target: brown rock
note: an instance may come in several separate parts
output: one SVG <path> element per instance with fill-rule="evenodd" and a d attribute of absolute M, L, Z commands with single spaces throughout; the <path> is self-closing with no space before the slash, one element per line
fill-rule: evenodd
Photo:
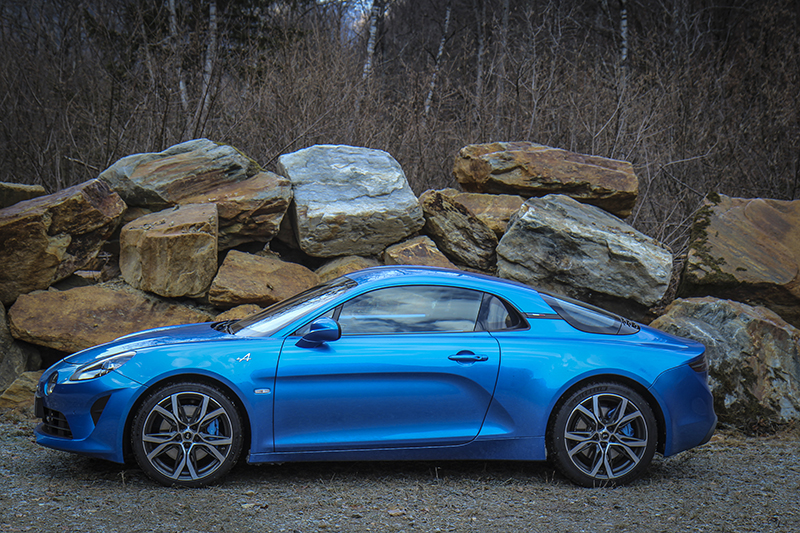
<path fill-rule="evenodd" d="M 217 236 L 218 226 L 216 204 L 190 204 L 146 215 L 124 226 L 120 238 L 120 267 L 123 277 L 131 286 L 167 297 L 200 296 L 206 292 L 217 271 Z"/>
<path fill-rule="evenodd" d="M 204 194 L 189 196 L 181 199 L 180 204 L 195 203 L 216 203 L 219 216 L 219 247 L 224 250 L 251 241 L 267 242 L 277 235 L 282 221 L 292 198 L 292 190 L 290 181 L 272 172 L 263 171 L 244 181 L 228 183 Z"/>
<path fill-rule="evenodd" d="M 8 312 L 11 333 L 16 339 L 70 353 L 112 340 L 126 334 L 155 327 L 211 321 L 212 317 L 206 313 L 175 303 L 171 303 L 124 286 L 94 285 L 62 291 L 42 291 L 20 296 Z"/>
<path fill-rule="evenodd" d="M 9 305 L 21 294 L 44 288 L 82 268 L 96 257 L 106 239 L 111 235 L 126 207 L 122 199 L 99 180 L 92 180 L 61 191 L 57 193 L 28 200 L 0 210 L 0 263 L 3 267 L 0 271 L 0 301 Z"/>
<path fill-rule="evenodd" d="M 327 262 L 315 271 L 321 282 L 326 282 L 352 272 L 363 269 L 378 266 L 379 262 L 376 260 L 359 256 L 344 256 Z"/>
<path fill-rule="evenodd" d="M 516 195 L 471 193 L 462 192 L 455 189 L 446 189 L 439 191 L 465 207 L 480 220 L 495 232 L 499 240 L 506 231 L 510 218 L 517 213 L 525 201 L 523 197 Z"/>
<path fill-rule="evenodd" d="M 301 265 L 285 262 L 275 258 L 258 256 L 234 250 L 230 250 L 212 283 L 209 293 L 209 302 L 219 307 L 230 307 L 238 305 L 252 303 L 262 306 L 267 306 L 287 298 L 314 286 L 319 283 L 318 275 Z"/>
<path fill-rule="evenodd" d="M 26 371 L 38 370 L 41 366 L 42 359 L 37 349 L 14 340 L 9 330 L 5 309 L 0 303 L 0 392 L 4 390 Z"/>
<path fill-rule="evenodd" d="M 253 304 L 244 304 L 225 311 L 216 316 L 215 321 L 236 320 L 245 318 L 262 310 L 260 306 Z"/>
<path fill-rule="evenodd" d="M 19 202 L 45 195 L 46 191 L 41 185 L 30 185 L 4 182 L 0 182 L 0 208 L 8 207 Z"/>
<path fill-rule="evenodd" d="M 24 373 L 12 383 L 0 397 L 0 410 L 11 409 L 20 410 L 32 408 L 34 403 L 34 396 L 38 383 L 43 371 L 32 371 Z"/>
<path fill-rule="evenodd" d="M 491 270 L 495 267 L 496 259 L 495 251 L 498 244 L 496 234 L 492 230 L 465 207 L 440 191 L 428 190 L 419 199 L 426 220 L 424 230 L 436 244 L 439 249 L 449 257 L 468 266 L 483 270 Z"/>
<path fill-rule="evenodd" d="M 443 255 L 430 238 L 423 235 L 389 247 L 384 253 L 384 260 L 387 265 L 419 265 L 454 269 L 458 268 Z"/>
<path fill-rule="evenodd" d="M 788 201 L 732 198 L 714 195 L 699 211 L 694 223 L 687 261 L 679 293 L 684 296 L 702 296 L 709 295 L 769 307 L 790 324 L 800 327 L 800 200 Z"/>
<path fill-rule="evenodd" d="M 511 142 L 471 145 L 462 148 L 455 161 L 454 172 L 457 179 L 465 190 L 475 192 L 516 194 L 526 198 L 543 196 L 554 193 L 567 195 L 583 203 L 594 205 L 621 217 L 629 216 L 638 196 L 638 181 L 630 163 L 596 156 L 585 155 L 527 142 Z"/>

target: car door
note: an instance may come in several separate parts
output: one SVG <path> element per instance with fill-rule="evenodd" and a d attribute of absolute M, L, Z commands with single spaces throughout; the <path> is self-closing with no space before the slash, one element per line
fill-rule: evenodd
<path fill-rule="evenodd" d="M 500 355 L 497 341 L 488 333 L 474 331 L 483 296 L 479 291 L 440 286 L 409 286 L 378 289 L 355 297 L 332 312 L 342 328 L 342 338 L 310 349 L 297 346 L 298 336 L 287 337 L 281 352 L 276 379 L 274 423 L 276 451 L 298 451 L 402 447 L 463 444 L 475 438 L 479 432 L 491 400 L 499 369 Z"/>

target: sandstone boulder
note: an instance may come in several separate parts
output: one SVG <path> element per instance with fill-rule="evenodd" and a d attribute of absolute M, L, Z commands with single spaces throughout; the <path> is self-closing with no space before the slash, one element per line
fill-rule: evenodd
<path fill-rule="evenodd" d="M 510 219 L 520 208 L 525 201 L 523 197 L 516 195 L 472 193 L 462 192 L 455 189 L 446 189 L 439 191 L 465 207 L 488 227 L 494 231 L 499 240 L 505 232 Z"/>
<path fill-rule="evenodd" d="M 379 262 L 374 259 L 357 256 L 347 256 L 333 259 L 327 262 L 315 271 L 319 278 L 320 282 L 326 282 L 352 272 L 363 269 L 378 266 Z"/>
<path fill-rule="evenodd" d="M 797 422 L 800 418 L 800 331 L 782 320 L 777 314 L 763 307 L 754 307 L 733 301 L 705 297 L 676 300 L 668 306 L 664 314 L 650 325 L 668 332 L 700 341 L 706 346 L 710 370 L 710 386 L 714 395 L 715 409 L 721 421 L 741 426 L 767 422 L 774 423 Z"/>
<path fill-rule="evenodd" d="M 551 195 L 543 198 L 529 199 L 515 216 L 497 248 L 499 276 L 550 290 L 617 310 L 626 302 L 635 304 L 626 314 L 636 317 L 663 297 L 670 281 L 672 269 L 672 254 L 666 247 L 599 208 L 582 204 L 564 195 Z"/>
<path fill-rule="evenodd" d="M 440 191 L 429 190 L 422 194 L 419 200 L 424 212 L 425 220 L 424 230 L 436 244 L 441 251 L 456 261 L 477 269 L 492 270 L 496 263 L 495 251 L 498 243 L 496 235 L 491 229 L 461 204 Z"/>
<path fill-rule="evenodd" d="M 32 185 L 4 182 L 0 182 L 0 209 L 13 205 L 19 202 L 45 195 L 47 191 L 40 185 Z"/>
<path fill-rule="evenodd" d="M 0 393 L 26 371 L 38 370 L 41 366 L 41 357 L 37 349 L 16 341 L 11 335 L 9 330 L 4 306 L 0 303 Z"/>
<path fill-rule="evenodd" d="M 189 204 L 146 215 L 124 225 L 120 237 L 120 267 L 124 280 L 133 287 L 167 297 L 197 297 L 203 295 L 210 285 L 216 273 L 218 264 L 217 232 L 218 228 L 216 204 Z"/>
<path fill-rule="evenodd" d="M 470 145 L 462 148 L 456 158 L 454 169 L 455 176 L 465 190 L 475 192 L 517 194 L 526 198 L 544 196 L 550 194 L 565 194 L 581 202 L 597 206 L 621 217 L 629 216 L 638 196 L 638 180 L 630 163 L 596 156 L 585 155 L 527 142 L 510 142 Z"/>
<path fill-rule="evenodd" d="M 292 182 L 294 193 L 294 216 L 292 222 L 300 248 L 311 257 L 333 257 L 347 255 L 372 255 L 380 253 L 388 245 L 398 242 L 420 229 L 424 222 L 419 204 L 409 186 L 402 168 L 392 156 L 379 150 L 346 146 L 319 145 L 279 156 L 278 171 Z"/>
<path fill-rule="evenodd" d="M 110 284 L 79 287 L 64 291 L 42 291 L 20 296 L 8 312 L 11 333 L 16 339 L 70 353 L 112 340 L 126 334 L 155 327 L 211 321 L 213 317 L 206 313 L 173 302 L 169 302 L 120 284 Z"/>
<path fill-rule="evenodd" d="M 715 296 L 768 307 L 794 326 L 800 327 L 800 200 L 790 201 L 732 198 L 714 194 L 701 208 L 693 224 L 688 256 L 679 292 L 683 296 Z"/>
<path fill-rule="evenodd" d="M 81 269 L 96 257 L 105 241 L 116 228 L 120 217 L 126 209 L 125 203 L 100 180 L 92 180 L 63 190 L 57 193 L 28 200 L 0 210 L 0 302 L 10 304 L 20 295 L 39 289 L 43 289 Z"/>
<path fill-rule="evenodd" d="M 21 374 L 0 396 L 0 410 L 12 409 L 17 410 L 29 410 L 33 407 L 34 401 L 34 396 L 38 383 L 43 371 L 31 371 Z"/>
<path fill-rule="evenodd" d="M 238 320 L 249 316 L 261 311 L 263 309 L 259 306 L 254 304 L 244 304 L 224 311 L 216 316 L 215 321 Z"/>
<path fill-rule="evenodd" d="M 219 249 L 224 250 L 250 241 L 268 242 L 277 235 L 282 221 L 292 198 L 291 182 L 275 173 L 263 171 L 244 181 L 224 184 L 209 193 L 185 197 L 179 204 L 200 203 L 213 203 L 217 205 L 219 220 Z"/>
<path fill-rule="evenodd" d="M 209 194 L 225 184 L 243 181 L 261 171 L 258 164 L 231 146 L 216 143 L 206 139 L 196 139 L 173 146 L 162 152 L 135 154 L 122 158 L 100 174 L 99 179 L 103 180 L 131 206 L 162 208 L 180 203 L 185 197 Z"/>
<path fill-rule="evenodd" d="M 223 308 L 252 303 L 264 307 L 283 300 L 318 284 L 320 280 L 315 273 L 301 265 L 282 261 L 276 258 L 255 255 L 233 250 L 229 250 L 209 291 L 209 300 L 212 304 Z"/>
<path fill-rule="evenodd" d="M 420 265 L 455 269 L 457 268 L 453 263 L 449 261 L 445 255 L 441 253 L 434 242 L 428 237 L 423 235 L 389 247 L 384 253 L 384 260 L 386 265 Z"/>

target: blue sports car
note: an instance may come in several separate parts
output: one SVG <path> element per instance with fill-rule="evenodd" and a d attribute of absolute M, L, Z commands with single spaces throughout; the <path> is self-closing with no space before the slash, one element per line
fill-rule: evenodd
<path fill-rule="evenodd" d="M 586 486 L 629 483 L 643 474 L 657 451 L 667 457 L 709 441 L 716 424 L 703 345 L 675 337 L 576 301 L 505 280 L 460 271 L 417 267 L 379 267 L 356 272 L 315 287 L 242 320 L 160 328 L 132 334 L 69 356 L 44 372 L 36 394 L 38 444 L 121 463 L 132 457 L 151 478 L 166 485 L 200 487 L 221 479 L 243 455 L 249 463 L 343 460 L 431 460 L 448 459 L 550 461 L 571 481 Z"/>

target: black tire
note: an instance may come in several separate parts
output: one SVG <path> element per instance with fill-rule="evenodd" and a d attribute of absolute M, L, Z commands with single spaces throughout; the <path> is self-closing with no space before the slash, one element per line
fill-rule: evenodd
<path fill-rule="evenodd" d="M 556 407 L 555 415 L 547 436 L 549 458 L 563 475 L 577 484 L 587 487 L 594 487 L 626 484 L 642 476 L 651 462 L 656 450 L 658 437 L 657 424 L 651 408 L 643 397 L 627 386 L 611 382 L 587 385 L 574 392 Z"/>
<path fill-rule="evenodd" d="M 186 382 L 166 386 L 151 393 L 140 406 L 133 421 L 131 435 L 133 452 L 140 468 L 155 481 L 168 486 L 199 487 L 219 481 L 236 463 L 241 453 L 243 440 L 241 419 L 237 409 L 221 390 L 203 383 Z"/>

